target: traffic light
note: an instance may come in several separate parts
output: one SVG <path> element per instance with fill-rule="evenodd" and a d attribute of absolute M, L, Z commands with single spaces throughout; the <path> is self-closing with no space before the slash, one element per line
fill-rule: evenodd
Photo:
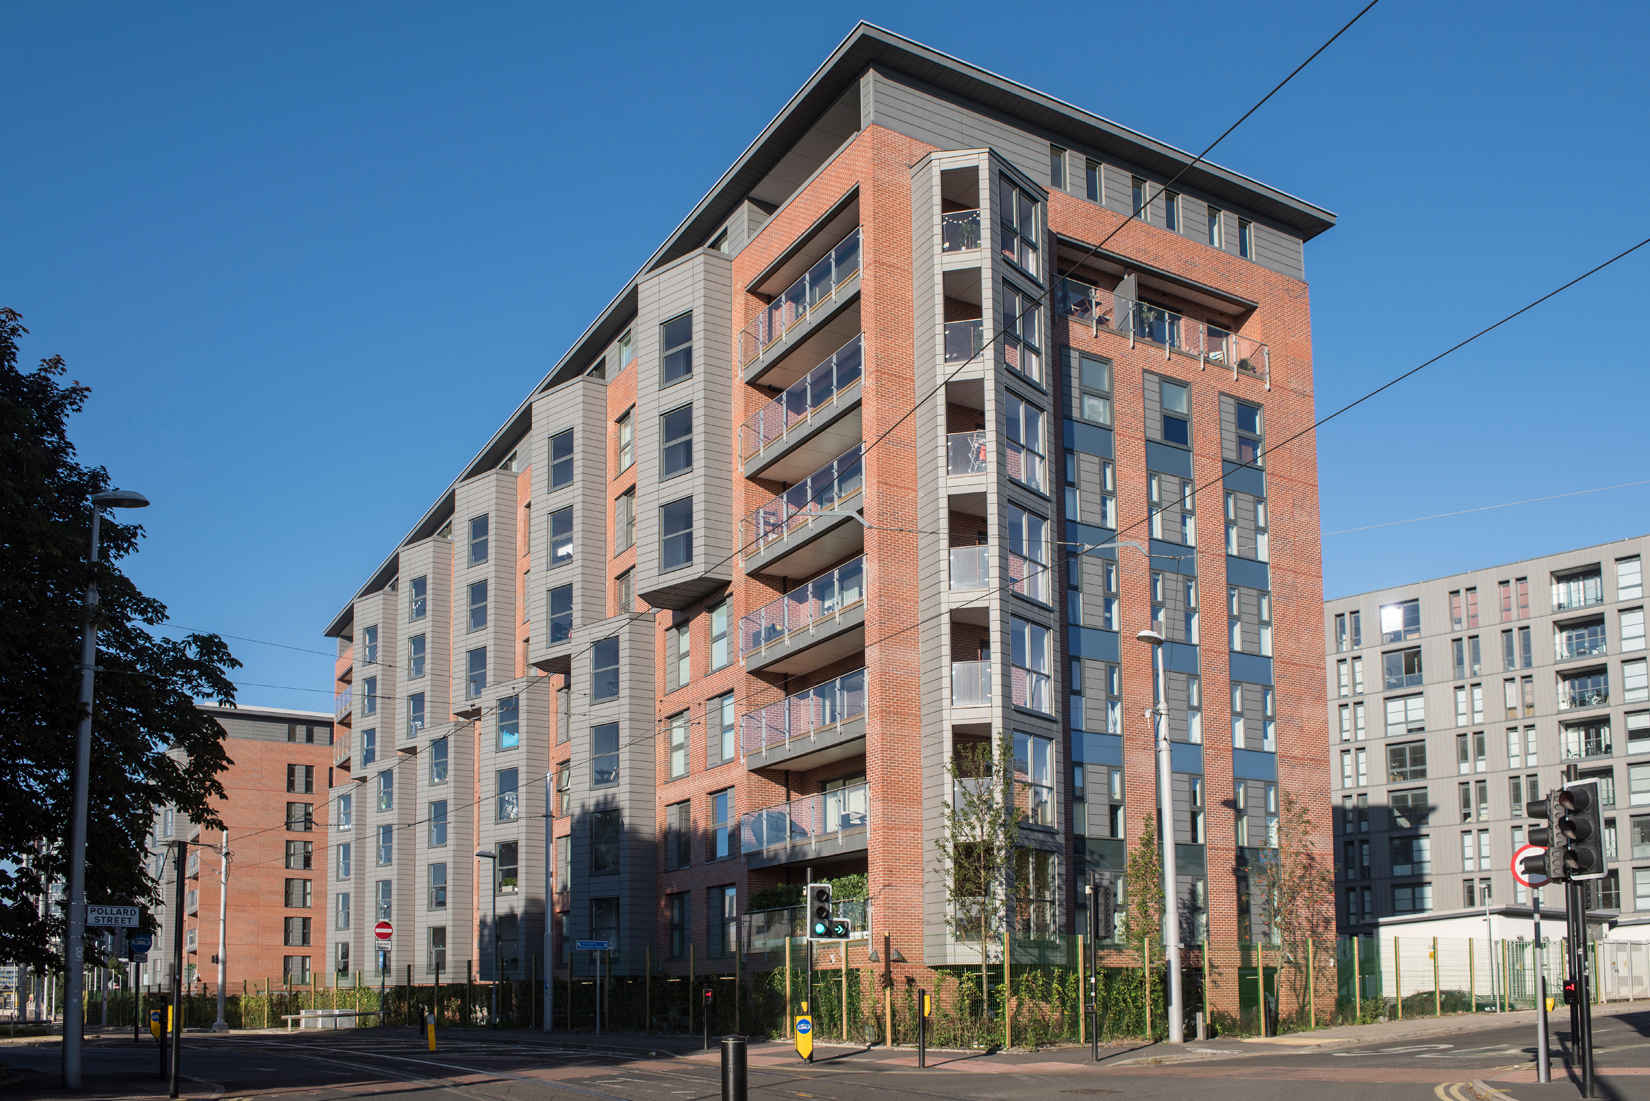
<path fill-rule="evenodd" d="M 1578 1003 L 1578 984 L 1576 979 L 1568 978 L 1563 981 L 1562 988 L 1564 1004 L 1569 1005 Z"/>
<path fill-rule="evenodd" d="M 833 939 L 849 939 L 851 935 L 851 927 L 849 921 L 842 919 L 832 919 L 829 923 L 830 928 L 826 936 Z"/>
<path fill-rule="evenodd" d="M 1091 934 L 1097 943 L 1112 938 L 1115 922 L 1115 893 L 1110 883 L 1097 877 L 1094 882 L 1092 912 L 1094 916 L 1094 927 Z"/>
<path fill-rule="evenodd" d="M 830 884 L 816 883 L 810 885 L 808 889 L 810 924 L 810 936 L 817 938 L 828 938 L 833 936 L 832 930 L 833 889 Z"/>
<path fill-rule="evenodd" d="M 1527 817 L 1546 820 L 1550 825 L 1530 827 L 1527 837 L 1530 844 L 1545 848 L 1546 852 L 1523 857 L 1521 870 L 1527 875 L 1534 874 L 1542 875 L 1553 881 L 1565 881 L 1568 877 L 1565 866 L 1568 839 L 1552 825 L 1558 797 L 1554 794 L 1545 799 L 1529 801 L 1526 805 Z"/>
<path fill-rule="evenodd" d="M 1567 878 L 1574 880 L 1601 879 L 1608 873 L 1608 862 L 1604 846 L 1604 837 L 1597 778 L 1569 782 L 1557 796 L 1556 832 L 1564 838 L 1565 850 L 1562 861 Z"/>

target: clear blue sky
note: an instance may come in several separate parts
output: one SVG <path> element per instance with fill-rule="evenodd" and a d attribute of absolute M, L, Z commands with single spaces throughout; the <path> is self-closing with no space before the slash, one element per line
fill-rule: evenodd
<path fill-rule="evenodd" d="M 7 3 L 0 3 L 0 101 L 6 105 L 1 177 L 0 302 L 26 314 L 29 360 L 60 352 L 95 394 L 72 430 L 83 458 L 151 497 L 146 548 L 129 569 L 183 624 L 330 653 L 323 625 L 556 357 L 861 16 L 1185 148 L 1201 148 L 1356 10 L 1356 2 L 1233 6 L 1196 0 L 1137 18 L 1081 5 L 1034 5 L 1013 16 L 999 4 L 752 5 Z M 1609 2 L 1569 14 L 1545 4 L 1449 5 L 1386 0 L 1216 152 L 1215 160 L 1337 211 L 1341 224 L 1308 246 L 1320 410 L 1326 412 L 1650 233 L 1645 205 L 1648 8 Z M 1324 429 L 1320 445 L 1324 529 L 1338 529 L 1649 478 L 1643 458 L 1649 249 Z M 1650 530 L 1650 486 L 1325 539 L 1327 592 L 1342 594 Z M 242 703 L 327 709 L 329 658 L 234 641 L 245 682 L 316 689 L 243 688 Z"/>

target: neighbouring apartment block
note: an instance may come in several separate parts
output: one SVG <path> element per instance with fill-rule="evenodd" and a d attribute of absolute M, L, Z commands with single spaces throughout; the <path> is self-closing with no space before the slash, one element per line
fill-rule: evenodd
<path fill-rule="evenodd" d="M 870 930 L 917 968 L 977 960 L 979 947 L 955 936 L 936 850 L 959 748 L 1010 736 L 1020 820 L 1018 927 L 1029 936 L 1080 930 L 1085 876 L 1122 873 L 1126 846 L 1155 806 L 1151 648 L 1134 637 L 1146 626 L 1163 632 L 1176 798 L 1172 827 L 1189 938 L 1248 939 L 1245 868 L 1270 838 L 1281 791 L 1304 801 L 1329 845 L 1329 769 L 1315 620 L 1322 608 L 1315 451 L 1310 436 L 1262 454 L 1312 423 L 1313 381 L 1303 243 L 1334 224 L 1325 211 L 1221 167 L 1197 164 L 1184 152 L 907 40 L 862 24 L 838 48 L 416 522 L 327 627 L 338 642 L 336 784 L 330 794 L 329 952 L 335 969 L 530 975 L 551 931 L 557 968 L 590 975 L 593 954 L 568 950 L 580 938 L 614 943 L 613 971 L 731 968 L 752 892 L 851 873 L 868 876 Z M 388 953 L 373 944 L 379 920 L 395 926 Z"/>
<path fill-rule="evenodd" d="M 232 763 L 218 778 L 227 794 L 215 807 L 226 829 L 229 855 L 223 948 L 227 986 L 238 991 L 244 983 L 306 983 L 322 969 L 326 940 L 324 923 L 328 869 L 326 804 L 332 781 L 333 719 L 325 713 L 263 708 L 200 705 L 226 730 L 225 750 Z M 168 807 L 156 815 L 146 860 L 162 896 L 155 913 L 159 923 L 147 962 L 140 965 L 139 983 L 153 987 L 169 987 L 173 977 L 177 899 L 176 841 L 184 841 L 183 978 L 187 990 L 198 983 L 216 989 L 225 832 L 202 828 Z"/>
<path fill-rule="evenodd" d="M 1381 920 L 1433 913 L 1530 907 L 1529 891 L 1513 879 L 1510 865 L 1530 826 L 1524 805 L 1561 785 L 1566 768 L 1600 781 L 1607 855 L 1616 866 L 1595 886 L 1589 909 L 1650 918 L 1650 676 L 1647 672 L 1642 562 L 1650 537 L 1638 537 L 1325 602 L 1330 750 L 1339 757 L 1336 780 L 1339 925 L 1343 932 L 1369 932 Z M 1545 891 L 1544 905 L 1563 911 L 1563 891 Z"/>

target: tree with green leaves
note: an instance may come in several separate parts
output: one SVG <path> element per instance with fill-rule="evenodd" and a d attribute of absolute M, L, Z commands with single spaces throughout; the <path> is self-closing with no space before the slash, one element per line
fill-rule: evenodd
<path fill-rule="evenodd" d="M 982 989 L 986 989 L 986 967 L 1007 920 L 1018 828 L 1013 795 L 1013 749 L 1011 737 L 1004 733 L 995 747 L 988 740 L 959 744 L 946 768 L 952 794 L 945 807 L 941 836 L 935 842 L 946 894 L 949 927 L 956 940 L 980 944 Z"/>
<path fill-rule="evenodd" d="M 52 884 L 67 881 L 75 738 L 84 710 L 78 699 L 84 589 L 95 576 L 100 596 L 87 834 L 86 897 L 89 903 L 154 904 L 156 883 L 145 868 L 146 841 L 156 810 L 168 804 L 189 820 L 221 828 L 213 802 L 226 794 L 217 776 L 229 765 L 222 727 L 193 702 L 199 697 L 233 705 L 234 687 L 226 673 L 239 666 L 220 636 L 194 633 L 180 640 L 159 638 L 146 629 L 166 621 L 166 606 L 139 591 L 116 564 L 135 552 L 144 529 L 104 516 L 99 562 L 89 563 L 90 496 L 112 486 L 106 470 L 80 465 L 68 434 L 68 418 L 85 407 L 90 388 L 58 381 L 66 366 L 59 356 L 46 357 L 34 371 L 20 371 L 18 340 L 27 333 L 17 312 L 0 307 L 0 754 L 8 782 L 0 787 L 0 957 L 37 968 L 60 969 L 62 957 L 53 942 L 63 934 L 67 916 L 39 903 Z"/>
<path fill-rule="evenodd" d="M 1287 792 L 1280 792 L 1279 813 L 1267 846 L 1261 849 L 1257 867 L 1251 874 L 1251 906 L 1257 906 L 1270 944 L 1279 946 L 1281 966 L 1294 974 L 1291 988 L 1297 992 L 1304 1011 L 1307 989 L 1308 941 L 1332 945 L 1335 937 L 1334 874 L 1331 861 L 1317 853 L 1313 823 L 1306 807 Z"/>
<path fill-rule="evenodd" d="M 1126 862 L 1126 897 L 1122 911 L 1122 937 L 1125 943 L 1138 948 L 1144 939 L 1161 946 L 1164 909 L 1161 858 L 1154 813 L 1147 813 L 1142 823 L 1140 836 L 1129 851 Z"/>

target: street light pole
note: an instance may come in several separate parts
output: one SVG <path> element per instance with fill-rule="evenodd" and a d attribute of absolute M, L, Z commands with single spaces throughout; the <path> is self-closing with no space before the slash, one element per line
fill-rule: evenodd
<path fill-rule="evenodd" d="M 1137 639 L 1151 643 L 1153 648 L 1153 706 L 1147 713 L 1153 724 L 1157 761 L 1163 887 L 1164 898 L 1163 933 L 1167 949 L 1168 981 L 1168 1013 L 1169 1043 L 1184 1043 L 1181 960 L 1177 887 L 1175 873 L 1171 744 L 1167 730 L 1163 660 L 1163 635 L 1150 629 L 1138 632 Z"/>
<path fill-rule="evenodd" d="M 543 936 L 543 954 L 544 958 L 543 979 L 543 1008 L 542 1031 L 547 1033 L 552 1030 L 554 999 L 554 901 L 552 875 L 553 859 L 553 803 L 554 797 L 553 772 L 547 772 L 545 779 L 546 812 L 543 816 L 545 821 L 544 871 L 545 925 Z"/>
<path fill-rule="evenodd" d="M 88 814 L 91 731 L 97 632 L 95 617 L 99 599 L 96 578 L 99 556 L 100 513 L 102 506 L 140 508 L 150 503 L 137 492 L 116 490 L 91 495 L 90 571 L 83 602 L 80 702 L 82 710 L 76 739 L 69 855 L 68 922 L 64 945 L 66 974 L 62 1060 L 62 1081 L 66 1089 L 79 1089 L 82 1083 L 82 1071 L 85 905 L 84 879 Z"/>
<path fill-rule="evenodd" d="M 219 851 L 221 859 L 220 874 L 220 897 L 218 931 L 217 976 L 217 1018 L 212 1027 L 213 1032 L 228 1031 L 225 1014 L 227 881 L 231 856 L 227 842 L 227 827 L 221 832 Z"/>
<path fill-rule="evenodd" d="M 498 1028 L 498 982 L 500 970 L 500 951 L 496 903 L 498 882 L 497 859 L 495 851 L 483 849 L 476 852 L 476 857 L 491 860 L 492 876 L 492 919 L 494 970 L 494 979 L 492 983 L 491 1012 L 491 1026 Z"/>

